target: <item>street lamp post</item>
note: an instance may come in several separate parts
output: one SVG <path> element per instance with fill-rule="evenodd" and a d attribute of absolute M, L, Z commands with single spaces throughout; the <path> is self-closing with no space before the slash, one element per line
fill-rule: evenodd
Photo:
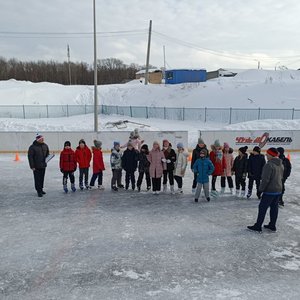
<path fill-rule="evenodd" d="M 94 131 L 97 132 L 98 132 L 98 102 L 97 83 L 97 52 L 96 33 L 96 7 L 95 0 L 93 0 L 93 17 L 94 35 Z"/>

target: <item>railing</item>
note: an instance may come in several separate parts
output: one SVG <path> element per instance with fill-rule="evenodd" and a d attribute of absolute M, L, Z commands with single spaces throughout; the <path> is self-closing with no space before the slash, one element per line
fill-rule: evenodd
<path fill-rule="evenodd" d="M 285 119 L 287 120 L 300 119 L 300 109 L 270 109 L 256 108 L 252 109 L 234 108 L 186 108 L 156 107 L 134 106 L 121 106 L 99 105 L 98 113 L 109 115 L 113 114 L 127 116 L 135 118 L 153 118 L 171 120 L 213 122 L 229 124 L 244 122 L 253 120 L 274 119 Z M 94 105 L 26 105 L 12 106 L 0 105 L 0 118 L 21 118 L 25 119 L 48 118 L 68 117 L 78 115 L 94 113 Z"/>

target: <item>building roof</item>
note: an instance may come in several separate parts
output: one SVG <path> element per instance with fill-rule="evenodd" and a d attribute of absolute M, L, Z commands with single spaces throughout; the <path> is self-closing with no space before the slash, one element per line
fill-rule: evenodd
<path fill-rule="evenodd" d="M 151 69 L 148 70 L 149 73 L 162 72 L 162 70 L 155 68 Z M 135 73 L 138 75 L 139 74 L 145 74 L 146 72 L 146 70 L 144 69 L 142 70 L 141 70 Z"/>

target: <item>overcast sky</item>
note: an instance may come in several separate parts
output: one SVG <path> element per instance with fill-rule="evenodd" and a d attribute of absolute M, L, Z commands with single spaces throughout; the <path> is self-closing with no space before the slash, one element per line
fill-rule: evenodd
<path fill-rule="evenodd" d="M 116 57 L 127 63 L 145 64 L 149 21 L 153 20 L 150 63 L 158 67 L 164 66 L 163 48 L 165 44 L 167 68 L 198 68 L 203 67 L 210 70 L 222 67 L 233 68 L 257 68 L 259 60 L 262 68 L 273 69 L 277 66 L 285 65 L 289 68 L 300 68 L 300 1 L 296 0 L 180 0 L 96 0 L 98 58 Z M 71 45 L 71 61 L 93 62 L 93 0 L 0 0 L 0 56 L 7 58 L 14 57 L 21 60 L 67 60 L 67 44 Z"/>

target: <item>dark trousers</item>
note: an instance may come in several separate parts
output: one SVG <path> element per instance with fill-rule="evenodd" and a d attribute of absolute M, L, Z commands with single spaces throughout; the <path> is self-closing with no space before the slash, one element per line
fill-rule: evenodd
<path fill-rule="evenodd" d="M 286 179 L 283 179 L 282 182 L 282 194 L 280 196 L 279 203 L 282 204 L 284 203 L 283 199 L 283 195 L 285 192 L 285 183 Z"/>
<path fill-rule="evenodd" d="M 228 177 L 222 176 L 221 179 L 221 187 L 224 188 L 226 187 L 226 179 L 227 177 L 228 186 L 229 188 L 233 188 L 233 180 L 231 176 L 226 176 Z"/>
<path fill-rule="evenodd" d="M 151 187 L 151 183 L 150 176 L 149 172 L 139 172 L 139 174 L 137 182 L 137 186 L 139 187 L 141 186 L 144 175 L 145 173 L 147 188 L 150 188 Z"/>
<path fill-rule="evenodd" d="M 259 191 L 260 181 L 262 180 L 258 179 L 255 179 L 250 177 L 248 183 L 248 190 L 251 191 L 252 191 L 254 182 L 255 182 L 256 186 L 256 190 Z"/>
<path fill-rule="evenodd" d="M 183 178 L 180 176 L 176 176 L 178 175 L 174 176 L 174 178 L 177 183 L 179 189 L 181 189 L 183 185 Z"/>
<path fill-rule="evenodd" d="M 155 191 L 160 191 L 161 189 L 161 177 L 157 178 L 152 178 L 152 190 Z"/>
<path fill-rule="evenodd" d="M 163 173 L 163 183 L 164 185 L 167 184 L 168 179 L 169 177 L 169 182 L 171 186 L 174 185 L 174 176 L 173 172 L 175 171 L 171 170 L 164 170 Z"/>
<path fill-rule="evenodd" d="M 96 179 L 98 178 L 98 186 L 102 185 L 103 181 L 103 172 L 101 171 L 97 173 L 93 173 L 90 183 L 90 186 L 94 186 L 95 184 Z"/>
<path fill-rule="evenodd" d="M 70 178 L 71 185 L 72 184 L 76 183 L 75 182 L 75 179 L 74 172 L 70 171 L 66 171 L 68 172 L 64 172 L 63 175 L 63 184 L 64 186 L 68 184 L 67 183 L 68 178 Z"/>
<path fill-rule="evenodd" d="M 194 173 L 193 184 L 192 185 L 192 189 L 195 189 L 197 186 L 197 175 L 198 174 Z"/>
<path fill-rule="evenodd" d="M 113 169 L 112 172 L 111 187 L 116 186 L 121 186 L 122 182 L 121 184 L 122 174 L 122 169 Z"/>
<path fill-rule="evenodd" d="M 130 172 L 126 171 L 125 178 L 125 188 L 128 189 L 129 187 L 130 181 L 131 183 L 132 189 L 135 189 L 135 174 L 134 170 L 133 172 Z"/>
<path fill-rule="evenodd" d="M 44 185 L 45 170 L 47 169 L 43 168 L 41 169 L 35 169 L 33 172 L 34 176 L 34 180 L 35 188 L 38 193 L 41 193 L 43 189 Z"/>
<path fill-rule="evenodd" d="M 79 171 L 79 186 L 82 187 L 83 187 L 83 178 L 84 180 L 84 184 L 87 188 L 88 186 L 88 180 L 89 172 L 89 168 L 80 168 Z"/>
<path fill-rule="evenodd" d="M 243 192 L 244 190 L 245 192 L 246 186 L 246 179 L 240 176 L 235 176 L 235 181 L 236 189 L 239 190 L 241 186 Z"/>
<path fill-rule="evenodd" d="M 259 206 L 259 208 L 257 220 L 255 226 L 259 227 L 260 229 L 264 221 L 267 210 L 270 206 L 270 221 L 269 225 L 275 228 L 278 215 L 278 204 L 280 197 L 280 195 L 269 195 L 263 194 Z"/>
<path fill-rule="evenodd" d="M 214 176 L 216 175 L 212 176 L 212 188 L 210 189 L 215 190 L 216 190 L 215 183 L 216 185 L 216 181 L 218 176 Z"/>

